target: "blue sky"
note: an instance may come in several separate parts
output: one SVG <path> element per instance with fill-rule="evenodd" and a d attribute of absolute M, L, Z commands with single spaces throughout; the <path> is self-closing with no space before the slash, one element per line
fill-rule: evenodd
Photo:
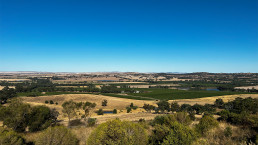
<path fill-rule="evenodd" d="M 137 0 L 50 0 L 0 0 L 0 71 L 41 71 L 64 72 L 82 72 L 115 71 L 160 72 L 258 72 L 258 0 L 252 0 Z"/>

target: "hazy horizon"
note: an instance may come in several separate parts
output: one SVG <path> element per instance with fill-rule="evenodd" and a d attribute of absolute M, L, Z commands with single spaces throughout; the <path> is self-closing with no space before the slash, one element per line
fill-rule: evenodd
<path fill-rule="evenodd" d="M 22 1 L 16 0 L 0 0 L 0 71 L 25 71 L 70 72 L 110 72 L 114 71 L 129 72 L 207 72 L 226 73 L 247 72 L 258 73 L 258 0 L 248 0 L 244 1 L 234 0 L 213 1 L 201 0 L 192 1 L 188 0 L 176 1 L 164 0 L 160 1 L 152 0 L 138 0 L 122 1 L 116 0 L 106 1 L 102 0 L 90 1 L 58 1 L 42 0 L 32 1 L 26 0 Z"/>

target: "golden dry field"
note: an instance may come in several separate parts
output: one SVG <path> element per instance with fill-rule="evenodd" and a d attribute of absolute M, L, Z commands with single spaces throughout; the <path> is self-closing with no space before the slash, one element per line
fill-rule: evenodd
<path fill-rule="evenodd" d="M 85 102 L 87 101 L 96 103 L 97 105 L 94 111 L 97 111 L 98 109 L 102 109 L 105 111 L 112 111 L 113 109 L 117 109 L 118 113 L 116 114 L 110 114 L 98 115 L 94 112 L 91 117 L 97 118 L 99 124 L 111 119 L 119 118 L 122 120 L 136 121 L 140 119 L 140 118 L 144 118 L 146 120 L 152 120 L 156 115 L 157 114 L 148 113 L 142 108 L 141 107 L 145 104 L 149 104 L 156 105 L 157 101 L 143 100 L 137 100 L 121 98 L 107 96 L 90 94 L 65 94 L 63 95 L 40 96 L 38 97 L 20 97 L 22 98 L 24 102 L 31 104 L 32 106 L 39 105 L 45 105 L 51 108 L 55 108 L 59 113 L 60 111 L 59 119 L 64 121 L 61 122 L 66 125 L 68 119 L 63 117 L 62 110 L 62 106 L 61 106 L 64 101 L 72 100 L 76 102 Z M 240 95 L 229 95 L 213 97 L 209 97 L 192 99 L 186 99 L 176 100 L 179 104 L 184 104 L 184 103 L 193 105 L 197 103 L 202 105 L 207 104 L 213 104 L 216 99 L 219 98 L 223 99 L 226 102 L 230 100 L 233 100 L 238 97 L 247 98 L 247 97 L 258 98 L 258 94 L 244 94 Z M 134 105 L 139 107 L 138 109 L 134 110 L 133 109 L 131 113 L 126 113 L 126 107 L 130 105 L 132 102 Z M 107 106 L 104 107 L 100 105 L 105 98 L 108 102 Z M 54 102 L 54 103 L 58 102 L 58 105 L 54 104 L 45 104 L 46 100 L 50 101 L 51 100 L 55 101 Z M 171 102 L 175 101 L 175 100 L 171 100 L 168 102 Z"/>

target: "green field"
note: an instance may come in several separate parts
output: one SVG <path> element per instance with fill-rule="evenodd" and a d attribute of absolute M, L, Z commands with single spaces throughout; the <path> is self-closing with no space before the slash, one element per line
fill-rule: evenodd
<path fill-rule="evenodd" d="M 196 91 L 182 90 L 164 89 L 136 89 L 142 92 L 140 93 L 129 93 L 128 95 L 134 96 L 147 97 L 160 100 L 168 100 L 185 99 L 189 99 L 206 97 L 219 96 L 226 95 L 243 94 L 250 94 L 252 93 L 240 92 L 233 92 L 215 91 Z"/>
<path fill-rule="evenodd" d="M 189 99 L 206 97 L 219 96 L 225 95 L 244 94 L 251 94 L 253 93 L 241 92 L 236 92 L 216 91 L 204 91 L 206 90 L 200 91 L 188 90 L 184 90 L 166 89 L 155 88 L 151 89 L 134 89 L 139 91 L 142 93 L 130 93 L 122 95 L 123 94 L 109 93 L 96 93 L 76 92 L 47 92 L 44 94 L 37 92 L 18 93 L 17 95 L 20 96 L 35 96 L 33 97 L 40 96 L 54 95 L 69 94 L 99 94 L 107 96 L 122 98 L 132 99 L 141 100 L 168 100 L 185 99 Z"/>

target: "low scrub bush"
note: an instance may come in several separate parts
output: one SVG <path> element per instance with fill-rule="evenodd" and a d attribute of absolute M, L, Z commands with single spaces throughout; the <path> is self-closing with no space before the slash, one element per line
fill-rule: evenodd
<path fill-rule="evenodd" d="M 72 134 L 70 130 L 63 126 L 57 126 L 55 127 L 51 127 L 41 133 L 36 140 L 35 145 L 78 145 L 79 143 L 78 139 Z"/>

